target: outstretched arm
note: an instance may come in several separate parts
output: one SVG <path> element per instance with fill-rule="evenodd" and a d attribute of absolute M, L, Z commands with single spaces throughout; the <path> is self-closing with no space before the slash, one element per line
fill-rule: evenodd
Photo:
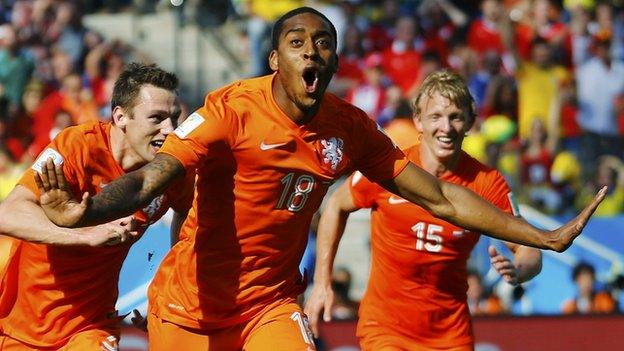
<path fill-rule="evenodd" d="M 135 234 L 131 218 L 124 218 L 101 226 L 76 229 L 58 227 L 48 219 L 38 203 L 34 193 L 24 186 L 18 185 L 0 205 L 0 233 L 23 240 L 38 243 L 54 245 L 86 245 L 91 246 L 110 245 L 125 241 Z"/>
<path fill-rule="evenodd" d="M 383 186 L 390 191 L 428 210 L 435 216 L 467 229 L 488 234 L 493 237 L 506 241 L 533 247 L 561 252 L 567 249 L 575 238 L 579 235 L 589 219 L 606 194 L 606 187 L 601 190 L 590 204 L 575 218 L 556 230 L 550 231 L 541 230 L 531 225 L 524 220 L 505 213 L 466 188 L 446 182 L 441 181 L 414 165 L 410 163 L 397 177 L 389 181 L 382 182 Z"/>
<path fill-rule="evenodd" d="M 172 156 L 160 153 L 153 160 L 139 169 L 123 176 L 108 184 L 101 193 L 93 197 L 85 212 L 83 219 L 83 224 L 100 223 L 134 213 L 138 209 L 146 205 L 154 198 L 163 193 L 174 180 L 184 176 L 185 171 L 181 163 Z"/>
<path fill-rule="evenodd" d="M 174 157 L 166 154 L 159 153 L 153 160 L 139 169 L 125 175 L 108 184 L 99 194 L 91 198 L 86 194 L 80 203 L 66 197 L 53 196 L 47 197 L 42 195 L 40 199 L 41 204 L 46 214 L 55 224 L 68 227 L 79 226 L 84 226 L 102 223 L 134 213 L 138 209 L 146 205 L 155 197 L 163 193 L 171 183 L 180 177 L 184 176 L 184 169 L 181 163 Z M 55 166 L 50 158 L 41 174 L 36 174 L 35 179 L 42 193 L 56 189 L 61 192 L 67 192 L 62 170 L 62 166 Z M 50 194 L 54 194 L 53 190 Z"/>
<path fill-rule="evenodd" d="M 350 213 L 358 209 L 353 202 L 348 183 L 344 182 L 330 197 L 326 207 L 321 216 L 317 232 L 316 257 L 314 280 L 314 284 L 310 295 L 305 304 L 304 311 L 309 319 L 310 325 L 314 334 L 318 336 L 318 323 L 322 309 L 324 321 L 331 321 L 331 312 L 334 301 L 334 293 L 331 285 L 333 265 L 337 251 L 339 242 L 343 234 L 348 217 Z"/>

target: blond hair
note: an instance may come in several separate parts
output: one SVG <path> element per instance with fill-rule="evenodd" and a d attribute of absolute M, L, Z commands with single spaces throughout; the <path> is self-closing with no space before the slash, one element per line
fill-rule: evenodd
<path fill-rule="evenodd" d="M 421 110 L 419 105 L 423 96 L 432 97 L 435 92 L 446 98 L 460 109 L 466 113 L 466 121 L 472 124 L 476 117 L 476 104 L 464 80 L 457 74 L 449 70 L 439 70 L 428 75 L 422 83 L 419 89 L 416 97 L 413 101 L 412 106 L 416 117 L 420 117 Z"/>

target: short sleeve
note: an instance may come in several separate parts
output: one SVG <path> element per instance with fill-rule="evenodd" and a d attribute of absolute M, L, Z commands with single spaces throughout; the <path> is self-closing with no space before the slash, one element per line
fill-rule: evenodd
<path fill-rule="evenodd" d="M 487 181 L 482 186 L 483 192 L 482 197 L 490 202 L 500 209 L 508 213 L 518 216 L 520 215 L 516 199 L 503 176 L 497 171 L 492 171 L 487 177 Z"/>
<path fill-rule="evenodd" d="M 362 111 L 361 123 L 356 123 L 353 135 L 357 136 L 354 141 L 354 162 L 356 169 L 360 171 L 369 179 L 373 181 L 378 182 L 394 178 L 406 167 L 409 162 L 403 152 L 399 149 L 376 123 L 369 118 Z"/>
<path fill-rule="evenodd" d="M 379 190 L 379 186 L 369 180 L 360 172 L 356 170 L 346 181 L 350 190 L 353 202 L 357 207 L 362 208 L 370 208 L 374 206 L 376 200 L 376 196 Z"/>
<path fill-rule="evenodd" d="M 53 159 L 55 165 L 62 164 L 65 178 L 68 185 L 75 192 L 76 190 L 77 178 L 76 174 L 78 173 L 73 158 L 75 154 L 75 150 L 82 144 L 68 137 L 68 134 L 71 133 L 71 129 L 66 129 L 57 136 L 38 156 L 29 169 L 28 168 L 17 183 L 31 190 L 39 199 L 40 193 L 34 179 L 35 172 L 40 172 L 49 158 Z"/>
<path fill-rule="evenodd" d="M 184 166 L 187 171 L 195 169 L 200 161 L 205 158 L 209 151 L 211 144 L 224 141 L 231 146 L 236 141 L 236 134 L 238 129 L 234 111 L 225 103 L 225 99 L 220 91 L 207 95 L 205 105 L 193 113 L 168 136 L 159 152 L 171 155 L 180 161 Z"/>

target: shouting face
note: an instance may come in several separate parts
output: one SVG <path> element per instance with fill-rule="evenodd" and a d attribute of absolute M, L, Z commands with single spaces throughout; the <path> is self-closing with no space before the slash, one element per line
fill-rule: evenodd
<path fill-rule="evenodd" d="M 272 51 L 269 58 L 269 62 L 272 69 L 278 72 L 273 89 L 278 105 L 293 119 L 313 116 L 321 102 L 324 93 L 333 75 L 337 69 L 337 58 L 335 44 L 335 39 L 332 34 L 330 24 L 314 13 L 301 13 L 285 20 L 280 33 L 277 48 Z"/>

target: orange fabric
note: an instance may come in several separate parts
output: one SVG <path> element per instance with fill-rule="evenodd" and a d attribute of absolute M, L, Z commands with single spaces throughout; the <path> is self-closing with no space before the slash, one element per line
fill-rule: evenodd
<path fill-rule="evenodd" d="M 247 322 L 210 332 L 180 326 L 174 323 L 163 320 L 153 314 L 148 315 L 149 341 L 149 347 L 150 351 L 171 350 L 197 350 L 214 351 L 244 349 L 248 351 L 315 350 L 311 333 L 300 307 L 295 303 L 291 301 L 270 309 Z"/>
<path fill-rule="evenodd" d="M 45 350 L 53 351 L 95 350 L 112 351 L 118 350 L 118 346 L 119 336 L 105 330 L 95 329 L 94 329 L 76 333 L 65 345 L 59 348 L 49 348 Z M 37 351 L 42 348 L 24 343 L 5 335 L 0 334 L 0 350 L 5 351 Z"/>
<path fill-rule="evenodd" d="M 368 286 L 359 310 L 358 336 L 363 337 L 368 323 L 381 325 L 399 335 L 409 336 L 414 342 L 433 348 L 467 345 L 473 343 L 473 337 L 468 306 L 466 302 L 467 280 L 466 262 L 472 249 L 479 239 L 479 233 L 471 232 L 434 217 L 429 212 L 390 193 L 357 173 L 348 180 L 354 202 L 358 207 L 371 208 L 371 231 L 372 263 Z M 488 168 L 462 151 L 456 171 L 446 173 L 440 179 L 469 188 L 504 211 L 512 212 L 508 196 L 510 191 L 503 177 L 497 171 Z M 405 151 L 408 158 L 415 164 L 420 166 L 419 146 L 415 146 Z"/>
<path fill-rule="evenodd" d="M 12 277 L 3 281 L 10 290 L 15 290 L 16 298 L 11 303 L 9 294 L 3 293 L 0 299 L 0 306 L 10 305 L 10 309 L 0 323 L 5 333 L 15 339 L 40 347 L 61 347 L 75 334 L 85 330 L 101 328 L 117 328 L 118 320 L 115 309 L 118 292 L 118 280 L 121 267 L 130 247 L 129 243 L 109 247 L 55 246 L 19 241 L 19 254 L 14 256 Z M 47 146 L 63 156 L 63 169 L 70 188 L 76 198 L 80 197 L 86 190 L 91 194 L 99 193 L 104 186 L 125 173 L 114 160 L 110 148 L 110 123 L 95 123 L 66 128 Z M 177 185 L 161 197 L 155 199 L 151 204 L 135 214 L 136 220 L 142 230 L 162 216 L 170 206 L 179 211 L 189 208 L 193 190 L 191 174 L 184 184 Z M 34 182 L 33 169 L 29 169 L 18 183 L 39 196 L 39 192 Z"/>
<path fill-rule="evenodd" d="M 457 346 L 451 346 L 443 345 L 439 347 L 432 347 L 428 345 L 419 343 L 409 336 L 396 334 L 396 332 L 392 330 L 376 324 L 370 324 L 360 327 L 362 332 L 359 336 L 359 342 L 362 351 L 403 351 L 407 350 L 430 351 L 440 350 L 449 351 L 474 351 L 473 345 L 469 344 Z"/>
<path fill-rule="evenodd" d="M 237 324 L 250 319 L 276 300 L 296 297 L 304 288 L 298 268 L 307 240 L 309 224 L 329 186 L 335 179 L 358 168 L 374 179 L 389 179 L 397 175 L 407 164 L 406 158 L 362 111 L 327 92 L 316 116 L 306 125 L 298 126 L 279 109 L 272 94 L 273 75 L 233 83 L 208 95 L 204 106 L 194 113 L 169 136 L 160 151 L 175 156 L 190 173 L 197 168 L 196 194 L 191 211 L 181 231 L 180 240 L 165 257 L 148 292 L 151 311 L 163 319 L 190 328 L 217 329 Z"/>
<path fill-rule="evenodd" d="M 597 292 L 591 302 L 590 310 L 585 313 L 591 314 L 612 313 L 616 311 L 616 307 L 615 302 L 611 296 L 611 295 L 605 292 Z M 578 310 L 577 301 L 576 299 L 571 299 L 565 301 L 562 308 L 562 314 L 568 314 L 583 313 Z"/>
<path fill-rule="evenodd" d="M 398 118 L 390 121 L 384 128 L 386 133 L 395 143 L 400 149 L 405 149 L 414 145 L 418 143 L 421 137 L 421 133 L 417 130 L 412 119 L 408 119 Z"/>

